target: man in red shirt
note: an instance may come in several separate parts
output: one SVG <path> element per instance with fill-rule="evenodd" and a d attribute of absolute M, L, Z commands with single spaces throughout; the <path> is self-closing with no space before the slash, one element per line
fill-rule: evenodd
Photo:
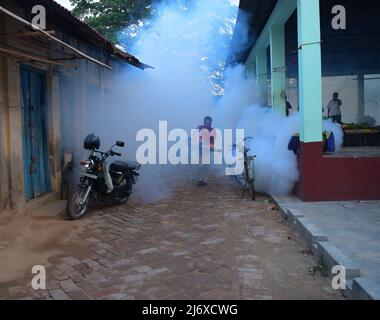
<path fill-rule="evenodd" d="M 210 163 L 209 161 L 203 161 L 203 152 L 207 152 L 211 153 L 214 149 L 214 145 L 216 136 L 216 132 L 212 127 L 212 119 L 209 115 L 204 118 L 204 124 L 197 127 L 199 131 L 200 153 L 200 158 L 198 170 L 198 186 L 207 186 L 208 174 Z"/>

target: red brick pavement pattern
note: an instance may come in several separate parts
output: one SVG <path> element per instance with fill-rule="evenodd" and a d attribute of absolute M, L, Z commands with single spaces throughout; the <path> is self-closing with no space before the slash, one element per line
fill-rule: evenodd
<path fill-rule="evenodd" d="M 46 290 L 31 290 L 31 275 L 8 285 L 6 299 L 205 299 L 333 299 L 340 298 L 340 294 L 332 290 L 328 279 L 314 276 L 308 270 L 315 262 L 312 257 L 299 254 L 305 247 L 291 233 L 277 211 L 268 211 L 268 198 L 260 195 L 255 203 L 246 198 L 240 199 L 241 191 L 237 186 L 230 184 L 226 178 L 213 178 L 209 187 L 200 188 L 190 183 L 180 188 L 168 199 L 147 204 L 131 201 L 124 206 L 99 208 L 91 212 L 83 221 L 74 223 L 85 223 L 84 231 L 70 239 L 64 256 L 54 256 L 49 259 Z"/>

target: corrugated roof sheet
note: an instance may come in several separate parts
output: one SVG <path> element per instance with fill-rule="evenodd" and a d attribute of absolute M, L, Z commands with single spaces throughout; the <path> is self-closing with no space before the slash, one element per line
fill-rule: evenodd
<path fill-rule="evenodd" d="M 110 41 L 87 23 L 81 20 L 72 14 L 72 12 L 54 0 L 46 0 L 49 1 L 54 5 L 60 10 L 62 10 L 66 12 L 66 14 L 70 15 L 72 19 L 73 19 L 85 26 L 95 34 L 103 41 L 112 45 L 111 41 Z"/>

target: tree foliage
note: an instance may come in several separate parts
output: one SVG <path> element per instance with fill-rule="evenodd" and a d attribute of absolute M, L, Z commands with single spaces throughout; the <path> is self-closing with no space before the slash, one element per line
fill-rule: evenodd
<path fill-rule="evenodd" d="M 119 31 L 129 28 L 132 30 L 137 29 L 140 22 L 150 16 L 152 12 L 151 0 L 70 0 L 70 1 L 74 8 L 72 12 L 76 16 L 84 21 L 100 33 L 113 42 L 117 42 L 117 35 Z"/>

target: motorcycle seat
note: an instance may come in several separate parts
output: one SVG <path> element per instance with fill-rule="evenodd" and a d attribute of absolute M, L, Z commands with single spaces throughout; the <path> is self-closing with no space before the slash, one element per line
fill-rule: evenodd
<path fill-rule="evenodd" d="M 136 170 L 140 169 L 141 165 L 139 163 L 131 161 L 115 161 L 115 162 L 111 164 L 110 169 L 112 171 L 118 171 L 125 172 L 131 170 Z"/>

